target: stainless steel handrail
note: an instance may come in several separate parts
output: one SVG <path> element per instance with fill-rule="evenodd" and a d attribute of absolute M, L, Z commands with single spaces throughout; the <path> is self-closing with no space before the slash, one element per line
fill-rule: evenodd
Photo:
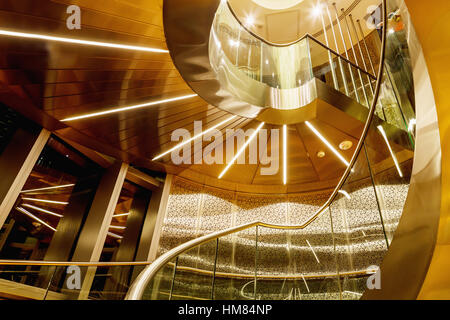
<path fill-rule="evenodd" d="M 380 64 L 379 68 L 375 93 L 361 137 L 358 143 L 354 154 L 345 172 L 337 186 L 330 197 L 322 207 L 308 220 L 303 224 L 299 226 L 286 226 L 270 224 L 257 221 L 217 232 L 191 240 L 163 254 L 141 272 L 130 288 L 126 296 L 125 300 L 139 300 L 142 296 L 146 287 L 149 282 L 164 265 L 172 260 L 179 255 L 188 250 L 203 243 L 234 233 L 247 229 L 258 226 L 266 227 L 276 229 L 286 229 L 290 230 L 303 229 L 313 222 L 319 216 L 327 210 L 338 194 L 339 191 L 349 176 L 363 146 L 371 124 L 373 119 L 383 79 L 383 68 L 385 59 L 386 39 L 387 32 L 386 28 L 387 14 L 387 5 L 386 0 L 382 0 L 383 24 L 383 28 Z"/>
<path fill-rule="evenodd" d="M 25 260 L 0 260 L 0 266 L 83 266 L 92 267 L 96 266 L 100 267 L 113 266 L 146 266 L 152 263 L 151 261 L 139 262 L 87 262 L 55 261 L 47 261 Z"/>

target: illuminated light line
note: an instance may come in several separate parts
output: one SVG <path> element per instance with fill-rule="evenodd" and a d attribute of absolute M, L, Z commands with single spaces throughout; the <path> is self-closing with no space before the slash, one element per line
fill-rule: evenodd
<path fill-rule="evenodd" d="M 303 280 L 308 291 L 309 294 L 310 292 L 310 290 L 305 278 L 304 279 L 303 273 L 301 276 Z"/>
<path fill-rule="evenodd" d="M 308 240 L 306 240 L 306 241 L 312 252 L 315 258 L 320 265 L 320 262 L 313 248 L 310 244 Z"/>
<path fill-rule="evenodd" d="M 23 208 L 21 207 L 17 207 L 16 209 L 21 212 L 33 219 L 44 225 L 52 230 L 56 232 L 57 231 L 54 227 L 50 226 L 50 225 L 32 214 Z"/>
<path fill-rule="evenodd" d="M 343 291 L 343 293 L 347 293 L 356 295 L 361 296 L 363 295 L 360 293 L 355 292 L 351 291 Z"/>
<path fill-rule="evenodd" d="M 78 39 L 47 35 L 30 33 L 10 31 L 0 29 L 0 35 L 6 36 L 23 38 L 50 41 L 67 43 L 83 45 L 92 46 L 104 47 L 109 48 L 129 50 L 148 52 L 161 53 L 168 53 L 169 51 L 164 49 L 145 47 L 141 46 L 127 45 L 106 42 Z"/>
<path fill-rule="evenodd" d="M 25 197 L 21 199 L 26 200 L 39 202 L 50 203 L 57 204 L 66 205 L 69 203 L 67 202 L 57 201 L 41 199 L 31 198 L 25 198 Z"/>
<path fill-rule="evenodd" d="M 45 213 L 61 218 L 63 217 L 63 215 L 52 212 L 29 204 L 22 204 L 22 206 L 30 208 L 41 212 Z"/>
<path fill-rule="evenodd" d="M 260 130 L 264 125 L 266 123 L 262 122 L 255 131 L 249 138 L 246 142 L 228 164 L 224 170 L 221 173 L 218 178 L 219 179 L 221 179 L 242 153 L 243 152 L 244 152 L 246 148 L 257 135 Z"/>
<path fill-rule="evenodd" d="M 386 134 L 382 126 L 381 125 L 377 127 L 384 139 L 393 159 L 398 172 L 400 177 L 403 178 L 403 174 L 400 167 L 397 159 L 394 152 L 393 151 L 390 144 Z"/>
<path fill-rule="evenodd" d="M 111 232 L 108 232 L 107 235 L 111 236 L 111 237 L 119 239 L 123 239 L 123 236 L 121 236 Z"/>
<path fill-rule="evenodd" d="M 349 193 L 344 190 L 339 190 L 338 192 L 342 194 L 349 200 L 351 200 L 351 195 L 350 197 Z"/>
<path fill-rule="evenodd" d="M 113 215 L 113 218 L 122 217 L 122 216 L 126 216 L 130 215 L 130 212 L 126 213 L 125 213 Z"/>
<path fill-rule="evenodd" d="M 122 230 L 126 229 L 126 227 L 120 226 L 118 226 L 110 225 L 109 228 L 114 229 Z"/>
<path fill-rule="evenodd" d="M 283 127 L 283 180 L 285 186 L 287 183 L 287 127 L 285 124 Z"/>
<path fill-rule="evenodd" d="M 109 110 L 98 112 L 82 115 L 71 117 L 61 120 L 62 122 L 66 122 L 78 120 L 106 115 L 121 112 L 138 109 L 142 108 L 156 105 L 166 103 L 182 100 L 192 98 L 198 96 L 197 94 L 192 94 L 190 95 L 182 96 L 178 97 L 161 100 L 147 103 L 130 106 L 111 109 Z"/>
<path fill-rule="evenodd" d="M 49 187 L 40 188 L 36 189 L 33 189 L 21 191 L 21 193 L 26 193 L 39 191 L 54 190 L 52 189 L 66 188 L 71 187 L 76 185 L 74 184 L 66 184 L 68 185 L 64 185 Z"/>
<path fill-rule="evenodd" d="M 228 118 L 225 120 L 206 130 L 187 140 L 177 145 L 172 148 L 153 158 L 152 161 L 155 161 L 176 150 L 204 135 L 219 127 L 237 117 L 235 116 L 231 116 L 233 117 Z"/>
<path fill-rule="evenodd" d="M 315 127 L 308 121 L 305 121 L 305 123 L 316 136 L 333 152 L 348 168 L 350 165 L 350 163 L 333 147 L 325 138 L 321 133 L 317 131 Z"/>

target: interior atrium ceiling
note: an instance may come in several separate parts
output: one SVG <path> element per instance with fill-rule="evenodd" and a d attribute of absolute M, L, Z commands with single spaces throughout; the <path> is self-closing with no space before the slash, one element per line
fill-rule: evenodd
<path fill-rule="evenodd" d="M 168 156 L 156 161 L 151 160 L 156 156 L 178 144 L 170 140 L 172 132 L 182 127 L 194 135 L 194 121 L 202 121 L 204 129 L 220 124 L 218 128 L 225 136 L 226 129 L 246 129 L 259 127 L 260 121 L 238 116 L 227 122 L 231 114 L 208 103 L 195 94 L 181 77 L 167 52 L 163 24 L 163 0 L 120 0 L 111 2 L 84 0 L 76 1 L 83 11 L 82 30 L 68 30 L 66 26 L 66 8 L 74 1 L 64 0 L 43 1 L 27 0 L 6 0 L 0 2 L 0 28 L 3 32 L 0 43 L 0 100 L 26 115 L 66 140 L 75 143 L 81 148 L 97 150 L 93 154 L 99 153 L 154 170 L 165 171 L 188 176 L 216 179 L 226 165 L 212 165 L 200 164 L 173 166 Z M 313 135 L 304 123 L 288 126 L 288 185 L 297 185 L 301 189 L 333 188 L 345 169 L 345 165 L 331 153 L 318 137 Z M 283 185 L 282 170 L 276 175 L 260 175 L 262 164 L 232 166 L 222 180 L 224 187 L 235 188 L 235 184 L 279 187 Z M 344 142 L 350 142 L 351 147 L 340 151 L 347 160 L 351 158 L 359 137 L 354 128 L 363 124 L 348 126 L 337 125 L 331 121 L 317 119 L 311 122 L 332 144 L 337 146 Z M 133 49 L 45 39 L 49 36 L 70 39 L 78 39 L 142 47 Z M 7 32 L 32 33 L 42 38 L 26 38 L 19 36 L 11 36 Z M 311 1 L 306 0 L 293 9 L 298 11 L 311 5 Z M 338 1 L 347 6 L 352 1 Z M 267 125 L 267 129 L 283 127 Z M 209 142 L 202 142 L 204 148 Z"/>
<path fill-rule="evenodd" d="M 340 9 L 344 8 L 350 12 L 356 17 L 364 18 L 370 12 L 369 8 L 380 5 L 378 0 L 347 0 L 325 1 L 312 0 L 294 1 L 280 1 L 280 5 L 275 1 L 266 0 L 261 2 L 252 0 L 228 0 L 233 9 L 242 22 L 249 21 L 254 22 L 246 26 L 254 33 L 270 42 L 282 44 L 295 41 L 308 33 L 323 41 L 323 28 L 321 19 L 316 9 L 319 3 L 328 3 L 331 5 L 335 2 L 342 20 Z M 363 30 L 366 35 L 372 31 L 363 23 Z M 335 19 L 335 12 L 331 11 L 332 18 Z M 327 26 L 329 25 L 326 13 L 325 18 Z M 270 3 L 274 5 L 266 5 Z"/>

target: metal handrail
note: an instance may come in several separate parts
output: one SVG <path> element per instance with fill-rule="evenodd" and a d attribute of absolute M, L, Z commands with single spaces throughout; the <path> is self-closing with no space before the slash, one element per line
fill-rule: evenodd
<path fill-rule="evenodd" d="M 341 59 L 355 68 L 368 75 L 374 80 L 377 80 L 376 76 L 365 70 L 360 67 L 348 59 L 344 56 L 334 50 L 330 48 L 312 35 L 307 33 L 300 38 L 290 43 L 282 44 L 273 43 L 263 38 L 247 28 L 240 20 L 234 10 L 231 6 L 227 0 L 228 8 L 236 20 L 242 28 L 252 36 L 269 46 L 278 47 L 288 47 L 296 44 L 307 38 L 312 40 Z"/>
<path fill-rule="evenodd" d="M 0 260 L 0 266 L 82 266 L 91 267 L 98 266 L 96 267 L 119 266 L 145 266 L 150 265 L 153 261 L 139 262 L 87 262 L 55 261 L 36 261 L 28 260 L 30 261 L 24 260 Z"/>
<path fill-rule="evenodd" d="M 310 219 L 300 226 L 287 226 L 277 225 L 260 222 L 254 222 L 220 231 L 191 240 L 169 251 L 162 255 L 142 271 L 133 283 L 126 296 L 125 300 L 137 300 L 141 298 L 148 283 L 163 266 L 181 254 L 192 248 L 212 240 L 234 233 L 254 227 L 259 226 L 277 229 L 294 230 L 303 229 L 310 224 L 329 208 L 330 205 L 337 196 L 339 191 L 349 176 L 363 146 L 374 116 L 374 114 L 380 93 L 381 85 L 384 76 L 383 69 L 385 58 L 387 29 L 386 31 L 387 11 L 387 5 L 386 0 L 382 0 L 383 24 L 383 28 L 380 64 L 378 72 L 377 82 L 373 99 L 369 112 L 361 137 L 357 144 L 355 152 L 344 174 L 330 197 L 326 202 Z"/>

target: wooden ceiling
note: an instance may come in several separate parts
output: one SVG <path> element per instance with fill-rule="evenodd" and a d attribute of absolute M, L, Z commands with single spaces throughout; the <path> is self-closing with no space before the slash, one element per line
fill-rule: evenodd
<path fill-rule="evenodd" d="M 178 128 L 188 129 L 192 135 L 194 121 L 203 121 L 203 127 L 208 128 L 230 117 L 229 113 L 208 104 L 199 97 L 157 105 L 146 108 L 64 123 L 59 121 L 67 117 L 191 94 L 191 90 L 178 73 L 168 53 L 150 53 L 43 41 L 0 36 L 0 101 L 21 112 L 62 137 L 99 152 L 133 164 L 155 170 L 166 170 L 179 173 L 186 169 L 211 177 L 217 177 L 225 165 L 198 165 L 175 167 L 171 166 L 168 157 L 159 162 L 150 161 L 153 157 L 175 145 L 171 140 L 171 132 Z M 1 0 L 0 5 L 0 29 L 53 35 L 76 38 L 166 49 L 162 20 L 162 0 Z M 289 127 L 288 160 L 289 184 L 324 183 L 328 186 L 342 175 L 345 167 L 304 124 Z M 263 176 L 259 173 L 261 165 L 234 165 L 222 180 L 241 184 L 282 185 L 282 171 L 272 176 Z M 354 146 L 349 150 L 340 152 L 350 161 L 358 138 L 352 126 L 335 127 L 328 121 L 316 120 L 312 124 L 336 147 L 344 140 L 352 141 Z M 66 26 L 66 8 L 72 4 L 80 5 L 82 12 L 82 29 L 70 31 Z M 219 128 L 224 133 L 227 128 L 242 129 L 258 127 L 259 121 L 238 117 Z M 326 152 L 325 158 L 320 159 L 315 155 L 321 150 Z"/>

